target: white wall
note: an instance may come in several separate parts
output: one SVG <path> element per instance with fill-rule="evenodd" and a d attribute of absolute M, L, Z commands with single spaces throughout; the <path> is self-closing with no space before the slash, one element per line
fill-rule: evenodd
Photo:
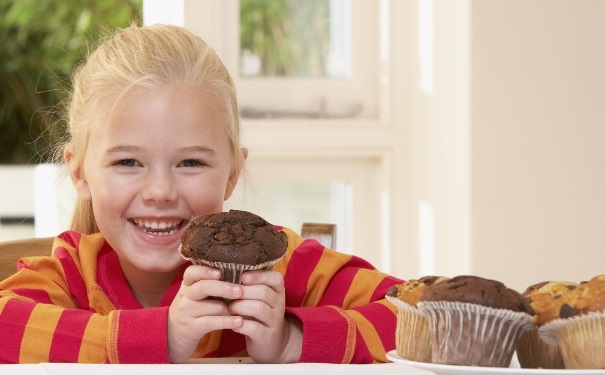
<path fill-rule="evenodd" d="M 32 167 L 22 166 L 0 165 L 0 218 L 6 219 L 27 218 L 34 218 L 34 176 Z M 34 225 L 22 222 L 23 223 L 13 223 L 11 219 L 7 224 L 0 223 L 0 241 L 7 241 L 30 237 L 34 237 Z"/>
<path fill-rule="evenodd" d="M 434 231 L 435 273 L 449 275 L 471 273 L 500 280 L 520 291 L 533 282 L 556 279 L 580 281 L 605 272 L 605 92 L 605 1 L 526 0 L 470 0 L 457 2 L 434 1 L 434 53 L 435 69 L 434 91 L 428 94 L 419 88 L 420 70 L 414 64 L 418 57 L 416 13 L 422 1 L 407 1 L 401 10 L 411 22 L 400 34 L 399 58 L 412 64 L 398 79 L 399 90 L 410 104 L 398 112 L 398 120 L 408 123 L 402 139 L 409 165 L 403 169 L 409 179 L 407 183 L 405 221 L 410 229 L 398 261 L 402 264 L 422 253 L 419 229 L 418 205 L 424 200 L 432 207 L 435 220 Z M 414 277 L 422 271 L 406 264 L 398 268 Z"/>
<path fill-rule="evenodd" d="M 502 1 L 473 2 L 472 95 L 472 159 L 473 271 L 509 280 L 520 286 L 547 279 L 584 280 L 597 274 L 605 273 L 605 21 L 605 2 L 599 0 L 587 1 L 544 0 L 528 1 Z"/>
<path fill-rule="evenodd" d="M 403 17 L 399 29 L 395 31 L 396 81 L 395 102 L 404 104 L 396 105 L 395 121 L 401 130 L 398 148 L 400 164 L 402 168 L 401 184 L 406 190 L 395 189 L 403 203 L 400 209 L 403 247 L 396 250 L 395 262 L 397 266 L 395 273 L 404 278 L 414 278 L 429 274 L 452 275 L 471 272 L 470 219 L 470 76 L 469 1 L 446 2 L 436 2 L 406 1 L 398 4 L 397 12 Z"/>

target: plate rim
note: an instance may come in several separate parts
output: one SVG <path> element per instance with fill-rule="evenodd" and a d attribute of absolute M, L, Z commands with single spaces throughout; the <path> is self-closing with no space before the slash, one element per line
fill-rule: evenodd
<path fill-rule="evenodd" d="M 563 374 L 566 375 L 582 375 L 605 374 L 605 369 L 536 369 L 511 367 L 489 367 L 471 366 L 449 365 L 420 362 L 413 361 L 402 357 L 397 354 L 396 350 L 392 350 L 386 353 L 386 358 L 395 363 L 402 363 L 417 368 L 434 372 L 438 374 L 446 372 L 451 373 L 467 374 L 472 373 L 483 373 L 509 375 L 524 374 L 557 375 Z"/>

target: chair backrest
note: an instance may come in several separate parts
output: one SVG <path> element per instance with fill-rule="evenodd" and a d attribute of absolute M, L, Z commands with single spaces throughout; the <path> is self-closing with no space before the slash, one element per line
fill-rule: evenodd
<path fill-rule="evenodd" d="M 33 256 L 40 256 L 51 255 L 53 241 L 54 237 L 46 237 L 42 238 L 34 238 L 10 241 L 4 242 L 0 242 L 0 280 L 4 280 L 16 272 L 16 265 L 18 260 L 24 257 Z M 313 238 L 320 242 L 324 247 L 334 249 L 336 242 L 336 224 L 310 223 L 303 223 L 301 230 L 301 236 L 307 238 Z"/>
<path fill-rule="evenodd" d="M 54 239 L 53 237 L 45 237 L 43 238 L 35 238 L 18 240 L 3 242 L 0 243 L 0 281 L 5 279 L 17 272 L 16 265 L 18 260 L 24 257 L 31 256 L 36 256 L 51 255 L 52 246 Z"/>
<path fill-rule="evenodd" d="M 336 243 L 336 224 L 320 223 L 303 223 L 301 230 L 301 236 L 307 238 L 313 238 L 320 242 L 324 246 L 331 249 L 335 249 Z"/>

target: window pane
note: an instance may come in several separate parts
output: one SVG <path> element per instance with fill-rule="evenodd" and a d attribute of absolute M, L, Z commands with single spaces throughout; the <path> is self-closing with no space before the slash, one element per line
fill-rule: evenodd
<path fill-rule="evenodd" d="M 236 206 L 242 209 L 257 213 L 272 223 L 290 228 L 299 233 L 304 222 L 319 223 L 333 223 L 337 225 L 337 236 L 336 245 L 337 249 L 350 250 L 351 245 L 348 239 L 347 228 L 349 228 L 350 212 L 346 212 L 350 206 L 351 186 L 343 182 L 308 182 L 276 181 L 256 184 L 254 188 L 254 194 L 250 194 L 250 191 L 243 192 L 244 196 Z"/>
<path fill-rule="evenodd" d="M 240 0 L 240 72 L 243 77 L 329 77 L 336 78 L 350 76 L 350 0 Z"/>

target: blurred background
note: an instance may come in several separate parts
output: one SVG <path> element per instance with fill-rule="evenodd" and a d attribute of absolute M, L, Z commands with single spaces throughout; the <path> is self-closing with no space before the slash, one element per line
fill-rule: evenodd
<path fill-rule="evenodd" d="M 56 165 L 49 164 L 52 146 L 63 134 L 62 109 L 69 87 L 69 74 L 106 28 L 124 27 L 131 22 L 177 24 L 191 29 L 215 48 L 231 72 L 238 88 L 244 142 L 250 150 L 247 171 L 226 207 L 256 211 L 271 222 L 298 230 L 303 222 L 330 222 L 338 224 L 337 250 L 360 255 L 382 269 L 405 279 L 431 274 L 474 274 L 500 280 L 520 290 L 543 279 L 580 281 L 605 272 L 605 174 L 605 22 L 605 1 L 535 0 L 461 0 L 454 2 L 434 0 L 138 0 L 60 1 L 0 0 L 0 83 L 0 240 L 55 235 L 66 227 L 74 193 Z"/>

